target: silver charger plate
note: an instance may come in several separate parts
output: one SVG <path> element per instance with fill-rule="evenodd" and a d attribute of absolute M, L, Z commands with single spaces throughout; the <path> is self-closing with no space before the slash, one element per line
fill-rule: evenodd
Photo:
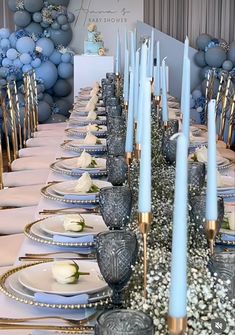
<path fill-rule="evenodd" d="M 78 146 L 73 146 L 69 143 L 72 141 L 67 141 L 63 143 L 62 142 L 61 147 L 62 149 L 70 151 L 81 152 L 85 149 L 87 153 L 103 153 L 107 151 L 107 150 L 106 146 L 101 145 L 97 145 L 97 148 L 96 148 L 93 146 L 92 145 L 89 149 L 89 146 L 82 146 L 84 145 Z"/>
<path fill-rule="evenodd" d="M 60 167 L 59 164 L 60 161 L 58 160 L 50 165 L 51 170 L 57 173 L 63 174 L 71 176 L 80 176 L 86 171 L 76 172 L 75 172 L 71 170 Z M 107 174 L 107 170 L 101 170 L 100 172 L 92 173 L 92 171 L 88 173 L 93 177 L 97 177 L 106 176 Z"/>

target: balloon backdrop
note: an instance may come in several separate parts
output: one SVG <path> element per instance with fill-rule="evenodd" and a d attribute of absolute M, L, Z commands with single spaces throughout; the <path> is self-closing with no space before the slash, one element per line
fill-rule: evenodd
<path fill-rule="evenodd" d="M 66 98 L 71 92 L 72 88 L 68 81 L 73 75 L 73 51 L 67 47 L 72 38 L 72 31 L 70 25 L 75 19 L 74 14 L 67 11 L 69 0 L 8 0 L 9 9 L 14 12 L 13 18 L 15 25 L 18 27 L 15 33 L 6 28 L 0 28 L 0 86 L 5 85 L 7 80 L 16 80 L 19 88 L 22 84 L 22 73 L 35 69 L 38 93 L 39 105 L 39 122 L 62 122 L 68 114 L 70 104 Z M 21 108 L 23 108 L 23 95 L 19 93 L 21 101 Z"/>

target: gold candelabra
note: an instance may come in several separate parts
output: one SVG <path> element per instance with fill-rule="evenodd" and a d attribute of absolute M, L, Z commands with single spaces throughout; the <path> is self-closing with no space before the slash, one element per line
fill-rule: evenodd
<path fill-rule="evenodd" d="M 135 158 L 138 160 L 142 159 L 141 158 L 141 145 L 137 143 L 135 145 L 135 152 L 134 150 L 135 154 Z"/>
<path fill-rule="evenodd" d="M 235 93 L 233 96 L 233 100 L 230 111 L 229 120 L 228 139 L 227 137 L 227 139 L 226 148 L 230 148 L 232 139 L 232 136 L 234 128 L 235 109 Z"/>
<path fill-rule="evenodd" d="M 125 155 L 125 159 L 127 164 L 128 170 L 128 184 L 130 188 L 130 170 L 132 159 L 133 153 L 131 152 L 126 152 Z"/>
<path fill-rule="evenodd" d="M 187 326 L 187 318 L 185 317 L 179 318 L 168 316 L 167 323 L 168 323 L 168 327 L 170 335 L 181 335 L 185 334 L 185 333 Z"/>
<path fill-rule="evenodd" d="M 211 255 L 213 255 L 214 249 L 214 244 L 215 240 L 218 230 L 218 224 L 216 220 L 208 220 L 205 227 L 205 231 L 207 238 L 209 244 L 210 250 Z"/>

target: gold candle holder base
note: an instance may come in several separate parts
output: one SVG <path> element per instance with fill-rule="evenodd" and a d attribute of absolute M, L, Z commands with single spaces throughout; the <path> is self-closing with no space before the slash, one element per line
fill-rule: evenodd
<path fill-rule="evenodd" d="M 154 98 L 155 106 L 160 106 L 161 100 L 161 96 L 155 96 Z"/>
<path fill-rule="evenodd" d="M 165 121 L 163 123 L 164 130 L 166 131 L 168 127 L 168 123 L 169 122 Z"/>
<path fill-rule="evenodd" d="M 152 213 L 150 212 L 142 212 L 138 213 L 138 218 L 139 228 L 141 233 L 143 237 L 144 257 L 144 298 L 147 299 L 147 272 L 148 268 L 147 255 L 147 235 L 150 229 L 150 227 L 152 220 Z"/>
<path fill-rule="evenodd" d="M 141 145 L 139 144 L 135 144 L 135 158 L 139 160 L 141 159 Z"/>
<path fill-rule="evenodd" d="M 187 326 L 187 318 L 185 317 L 181 318 L 177 318 L 168 316 L 167 323 L 168 323 L 168 327 L 170 335 L 181 335 L 185 334 L 185 333 Z"/>
<path fill-rule="evenodd" d="M 124 110 L 127 114 L 128 110 L 128 103 L 126 102 L 124 102 Z"/>
<path fill-rule="evenodd" d="M 132 160 L 132 156 L 133 156 L 132 152 L 126 152 L 125 154 L 125 158 L 128 168 L 128 184 L 130 188 L 130 169 Z"/>
<path fill-rule="evenodd" d="M 207 238 L 209 244 L 210 250 L 211 255 L 213 255 L 214 249 L 214 244 L 215 240 L 218 230 L 218 225 L 216 220 L 208 220 L 205 227 L 205 231 Z"/>

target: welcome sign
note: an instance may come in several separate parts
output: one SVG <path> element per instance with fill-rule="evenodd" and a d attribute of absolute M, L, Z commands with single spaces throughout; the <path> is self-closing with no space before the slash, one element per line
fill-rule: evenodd
<path fill-rule="evenodd" d="M 73 39 L 71 43 L 71 46 L 77 53 L 82 54 L 84 41 L 87 37 L 87 27 L 89 23 L 95 23 L 97 26 L 97 30 L 100 31 L 104 38 L 104 43 L 107 50 L 107 54 L 114 56 L 116 44 L 116 35 L 118 28 L 120 32 L 122 42 L 124 43 L 124 39 L 125 29 L 130 30 L 135 27 L 137 20 L 143 21 L 143 0 L 74 0 L 70 0 L 69 11 L 73 12 L 75 16 L 75 20 L 72 25 L 73 33 Z"/>

